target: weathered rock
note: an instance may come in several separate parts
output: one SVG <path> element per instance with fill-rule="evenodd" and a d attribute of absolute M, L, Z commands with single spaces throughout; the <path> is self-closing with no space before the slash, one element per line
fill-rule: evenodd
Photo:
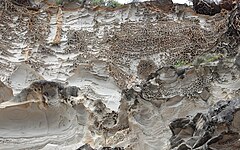
<path fill-rule="evenodd" d="M 237 55 L 235 59 L 235 64 L 239 69 L 240 67 L 240 55 Z"/>
<path fill-rule="evenodd" d="M 88 144 L 86 144 L 82 146 L 77 149 L 78 150 L 95 150 Z"/>
<path fill-rule="evenodd" d="M 214 148 L 219 149 L 220 144 L 226 147 L 229 140 L 238 139 L 239 125 L 239 112 L 234 107 L 239 105 L 235 103 L 233 109 L 227 109 L 229 104 L 222 102 L 217 103 L 221 99 L 227 100 L 240 96 L 240 74 L 238 58 L 239 48 L 239 9 L 235 8 L 230 12 L 223 10 L 217 14 L 217 6 L 200 1 L 197 5 L 198 10 L 211 15 L 200 15 L 194 12 L 190 6 L 173 4 L 171 0 L 154 1 L 130 3 L 114 9 L 105 7 L 87 5 L 88 1 L 84 8 L 75 1 L 64 1 L 61 6 L 55 4 L 55 0 L 41 1 L 43 5 L 39 11 L 33 11 L 28 8 L 29 4 L 17 5 L 7 0 L 2 0 L 0 4 L 0 76 L 13 90 L 17 94 L 16 99 L 25 92 L 39 91 L 39 97 L 44 99 L 43 103 L 47 103 L 44 110 L 39 108 L 38 96 L 31 101 L 15 102 L 5 102 L 0 104 L 0 138 L 0 149 L 12 149 L 17 147 L 21 149 L 76 149 L 80 147 L 87 149 L 110 149 L 165 150 L 171 147 L 175 149 L 199 149 Z M 215 103 L 219 109 L 212 109 L 207 113 L 208 108 Z M 237 141 L 229 147 L 239 150 Z M 168 126 L 171 120 L 180 118 L 170 125 L 171 130 Z M 34 87 L 28 85 L 38 85 Z"/>
<path fill-rule="evenodd" d="M 172 98 L 177 96 L 196 95 L 196 93 L 200 93 L 200 96 L 204 99 L 202 100 L 206 100 L 209 98 L 209 94 L 206 89 L 208 86 L 208 84 L 211 80 L 211 76 L 212 76 L 210 71 L 209 68 L 199 67 L 201 68 L 190 68 L 181 71 L 172 66 L 168 67 L 164 67 L 158 70 L 153 74 L 152 73 L 151 78 L 144 83 L 142 87 L 142 91 L 141 93 L 143 98 L 147 100 L 153 98 L 157 99 L 166 98 Z"/>
<path fill-rule="evenodd" d="M 112 147 L 114 148 L 110 147 L 104 147 L 100 149 L 103 150 L 124 150 L 124 148 L 122 147 Z"/>
<path fill-rule="evenodd" d="M 176 149 L 180 149 L 183 147 L 189 146 L 190 149 L 198 149 L 203 146 L 206 149 L 234 149 L 238 149 L 240 144 L 239 140 L 240 138 L 238 125 L 239 127 L 239 121 L 235 122 L 239 117 L 240 99 L 234 99 L 236 100 L 224 101 L 220 101 L 213 106 L 209 109 L 208 113 L 204 114 L 200 113 L 191 118 L 182 118 L 174 120 L 170 124 L 170 128 L 173 134 L 170 140 L 171 142 L 172 148 L 179 147 Z M 189 132 L 185 132 L 187 128 Z M 188 129 L 190 127 L 191 130 Z"/>
<path fill-rule="evenodd" d="M 236 5 L 238 5 L 239 2 L 238 2 L 234 0 L 222 0 L 218 2 L 217 1 L 209 0 L 193 0 L 193 7 L 196 12 L 200 14 L 210 15 L 214 15 L 221 12 L 222 8 L 223 9 L 230 11 L 233 10 Z"/>
<path fill-rule="evenodd" d="M 6 86 L 1 80 L 0 82 L 0 103 L 11 99 L 13 96 L 13 92 L 11 88 Z"/>
<path fill-rule="evenodd" d="M 228 11 L 232 10 L 237 3 L 237 1 L 235 0 L 221 0 L 219 3 L 220 7 L 223 9 L 230 10 Z"/>
<path fill-rule="evenodd" d="M 222 8 L 213 1 L 211 0 L 210 1 L 204 0 L 193 0 L 193 7 L 196 12 L 200 14 L 210 15 L 214 15 L 218 13 L 220 13 L 221 9 Z"/>
<path fill-rule="evenodd" d="M 155 63 L 151 60 L 140 60 L 140 61 L 137 67 L 137 72 L 140 77 L 144 79 L 146 79 L 151 73 L 155 72 L 157 68 Z"/>
<path fill-rule="evenodd" d="M 124 150 L 124 148 L 122 147 L 103 147 L 98 150 Z M 93 149 L 89 144 L 86 144 L 82 146 L 77 149 L 78 150 L 95 150 L 97 149 Z"/>

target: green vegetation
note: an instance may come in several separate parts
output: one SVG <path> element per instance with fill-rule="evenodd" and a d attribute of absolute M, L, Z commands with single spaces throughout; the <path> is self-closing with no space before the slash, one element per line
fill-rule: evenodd
<path fill-rule="evenodd" d="M 208 54 L 200 56 L 199 56 L 191 63 L 187 63 L 186 61 L 182 60 L 177 61 L 174 65 L 175 67 L 179 67 L 189 65 L 198 66 L 203 63 L 208 63 L 216 61 L 223 57 L 223 55 L 221 54 Z"/>
<path fill-rule="evenodd" d="M 180 67 L 188 64 L 186 63 L 188 62 L 181 60 L 179 62 L 178 60 L 174 66 L 176 67 Z"/>
<path fill-rule="evenodd" d="M 194 67 L 195 66 L 198 66 L 203 63 L 208 63 L 216 61 L 223 57 L 222 54 L 209 54 L 201 56 L 200 56 L 196 58 L 193 62 Z"/>
<path fill-rule="evenodd" d="M 114 0 L 106 0 L 108 1 L 100 0 L 92 0 L 91 3 L 92 5 L 105 6 L 109 7 L 114 8 L 121 6 L 121 4 Z"/>
<path fill-rule="evenodd" d="M 219 55 L 215 55 L 209 56 L 206 58 L 206 62 L 213 62 L 217 60 L 223 56 L 220 54 Z"/>
<path fill-rule="evenodd" d="M 121 6 L 121 4 L 114 0 L 108 0 L 106 3 L 107 8 L 108 7 L 115 8 Z"/>
<path fill-rule="evenodd" d="M 55 3 L 58 5 L 62 5 L 63 1 L 64 0 L 55 0 Z"/>
<path fill-rule="evenodd" d="M 92 0 L 91 3 L 92 5 L 105 6 L 105 1 L 103 0 Z"/>

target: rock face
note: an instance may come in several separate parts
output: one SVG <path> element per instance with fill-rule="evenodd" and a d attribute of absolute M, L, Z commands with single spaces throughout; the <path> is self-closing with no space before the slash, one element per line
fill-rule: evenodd
<path fill-rule="evenodd" d="M 193 3 L 193 7 L 196 12 L 200 14 L 210 15 L 214 15 L 221 12 L 222 9 L 229 10 L 230 10 L 234 9 L 235 5 L 238 5 L 238 1 L 232 0 L 223 0 L 219 1 L 207 0 L 194 0 L 192 1 Z"/>
<path fill-rule="evenodd" d="M 203 0 L 193 0 L 193 6 L 196 12 L 201 14 L 210 15 L 214 15 L 218 13 L 220 13 L 221 9 L 220 5 L 218 5 L 213 1 L 209 0 L 211 1 Z"/>
<path fill-rule="evenodd" d="M 219 101 L 212 107 L 211 107 L 207 113 L 199 113 L 193 116 L 186 118 L 180 118 L 175 120 L 170 123 L 170 128 L 173 134 L 170 140 L 173 149 L 222 149 L 226 150 L 235 149 L 239 149 L 240 145 L 239 138 L 240 138 L 239 131 L 239 109 L 240 103 L 239 99 L 235 99 L 230 101 Z"/>
<path fill-rule="evenodd" d="M 170 1 L 137 2 L 124 5 L 114 9 L 103 7 L 87 5 L 83 7 L 74 1 L 65 2 L 57 6 L 53 0 L 39 1 L 30 0 L 20 5 L 21 0 L 15 1 L 1 0 L 0 5 L 0 75 L 1 81 L 0 86 L 0 149 L 124 149 L 128 150 L 207 149 L 239 149 L 239 126 L 238 115 L 240 94 L 239 90 L 240 78 L 239 20 L 240 8 L 238 4 L 230 5 L 231 9 L 224 10 L 221 4 L 227 1 L 220 2 L 220 10 L 199 0 L 194 11 L 190 6 L 175 4 Z M 205 15 L 199 14 L 202 10 Z M 4 85 L 8 85 L 11 89 Z"/>
<path fill-rule="evenodd" d="M 8 100 L 12 98 L 13 96 L 13 92 L 11 88 L 7 87 L 4 83 L 0 81 L 0 102 L 3 102 Z"/>

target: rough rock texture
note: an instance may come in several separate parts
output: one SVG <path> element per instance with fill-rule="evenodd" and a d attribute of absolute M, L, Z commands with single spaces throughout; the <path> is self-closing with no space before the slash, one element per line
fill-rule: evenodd
<path fill-rule="evenodd" d="M 229 11 L 223 9 L 218 13 L 207 15 L 198 14 L 189 6 L 169 3 L 167 6 L 160 2 L 131 3 L 114 9 L 88 6 L 83 8 L 74 1 L 57 6 L 53 0 L 41 1 L 29 1 L 22 5 L 7 0 L 1 0 L 0 5 L 0 77 L 4 85 L 0 90 L 13 91 L 14 97 L 3 96 L 5 101 L 0 104 L 0 149 L 122 149 L 130 150 L 201 149 L 217 149 L 222 148 L 239 149 L 238 116 L 240 73 L 240 45 L 239 37 L 240 29 L 239 24 L 240 9 L 239 4 Z"/>
<path fill-rule="evenodd" d="M 13 96 L 13 92 L 11 88 L 7 87 L 4 83 L 0 81 L 0 102 L 3 102 L 8 100 L 12 98 Z"/>
<path fill-rule="evenodd" d="M 239 99 L 236 99 L 228 101 L 219 101 L 212 107 L 209 110 L 206 114 L 199 113 L 194 116 L 190 116 L 187 118 L 180 118 L 175 120 L 171 122 L 170 127 L 173 135 L 170 140 L 171 142 L 172 148 L 178 149 L 220 149 L 224 150 L 239 149 L 240 145 L 239 138 L 240 140 L 239 129 L 239 111 L 240 103 Z"/>
<path fill-rule="evenodd" d="M 222 8 L 223 9 L 231 11 L 233 8 L 234 10 L 235 5 L 238 5 L 238 0 L 222 0 L 218 1 L 208 0 L 192 0 L 193 4 L 193 7 L 196 12 L 200 14 L 210 15 L 214 15 L 221 12 Z"/>

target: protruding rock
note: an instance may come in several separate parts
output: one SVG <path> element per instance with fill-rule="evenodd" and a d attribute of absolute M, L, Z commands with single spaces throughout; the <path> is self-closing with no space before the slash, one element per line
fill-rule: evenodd
<path fill-rule="evenodd" d="M 94 150 L 89 144 L 85 144 L 83 145 L 76 150 Z"/>
<path fill-rule="evenodd" d="M 240 68 L 240 55 L 237 55 L 235 59 L 235 65 Z"/>
<path fill-rule="evenodd" d="M 229 10 L 229 11 L 233 9 L 237 2 L 235 1 L 237 0 L 221 0 L 219 4 L 222 9 L 224 9 Z"/>
<path fill-rule="evenodd" d="M 7 87 L 1 80 L 0 83 L 0 103 L 6 101 L 10 100 L 13 96 L 13 92 L 11 88 Z"/>
<path fill-rule="evenodd" d="M 210 93 L 207 88 L 204 88 L 202 92 L 200 93 L 200 97 L 205 101 L 207 101 L 209 99 L 210 95 Z"/>
<path fill-rule="evenodd" d="M 228 28 L 227 35 L 231 36 L 238 37 L 239 40 L 240 33 L 240 17 L 239 19 L 240 13 L 240 4 L 237 4 L 237 6 L 235 8 L 231 13 L 229 17 Z M 237 42 L 239 45 L 239 41 L 238 39 Z"/>
<path fill-rule="evenodd" d="M 141 60 L 138 65 L 137 68 L 138 75 L 142 78 L 145 79 L 152 73 L 155 72 L 155 71 L 157 67 L 154 62 L 155 61 L 149 60 Z"/>
<path fill-rule="evenodd" d="M 203 0 L 193 0 L 193 7 L 196 12 L 200 14 L 210 15 L 214 15 L 221 12 L 221 7 L 215 3 L 216 2 L 209 0 L 211 1 Z"/>
<path fill-rule="evenodd" d="M 240 101 L 238 98 L 237 100 L 225 101 L 220 101 L 211 108 L 209 110 L 207 114 L 199 113 L 192 118 L 180 118 L 175 120 L 171 122 L 170 127 L 172 134 L 171 142 L 172 148 L 182 149 L 182 147 L 186 148 L 195 149 L 199 149 L 200 147 L 208 149 L 239 149 L 240 145 L 239 138 L 240 140 L 239 128 L 240 124 L 239 119 L 240 114 L 239 111 L 240 105 Z"/>

